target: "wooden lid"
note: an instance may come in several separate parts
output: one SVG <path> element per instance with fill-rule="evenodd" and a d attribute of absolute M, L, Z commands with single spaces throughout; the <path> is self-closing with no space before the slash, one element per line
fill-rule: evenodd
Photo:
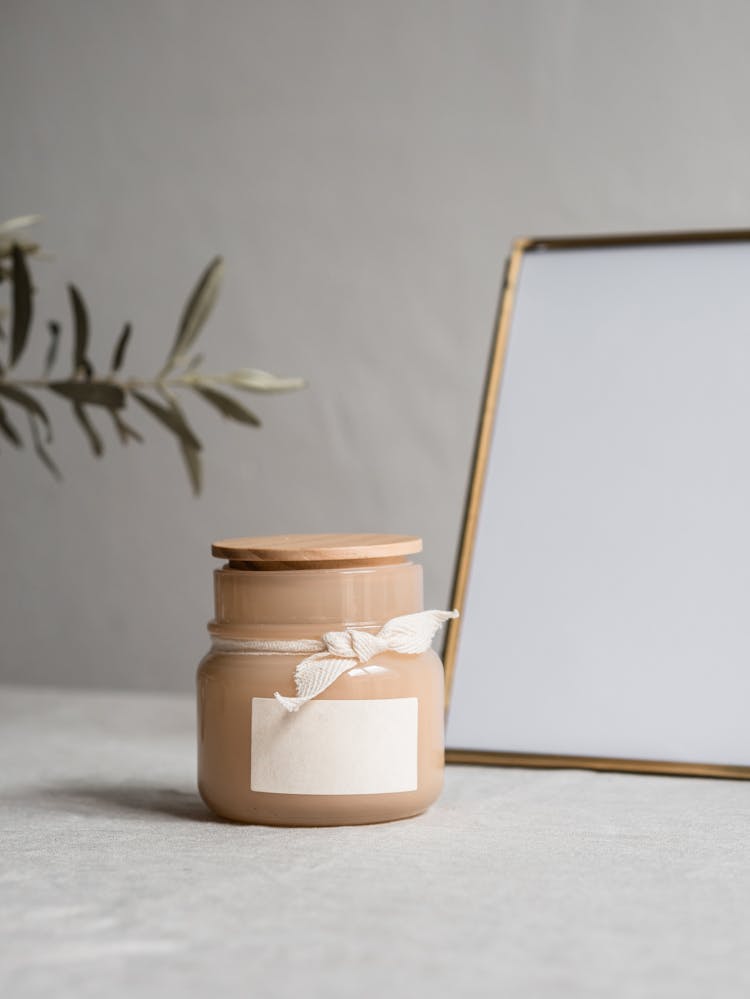
<path fill-rule="evenodd" d="M 255 563 L 288 563 L 360 561 L 379 559 L 391 559 L 422 551 L 422 539 L 414 536 L 387 534 L 295 534 L 258 537 L 243 537 L 220 540 L 212 544 L 212 555 L 230 560 Z"/>

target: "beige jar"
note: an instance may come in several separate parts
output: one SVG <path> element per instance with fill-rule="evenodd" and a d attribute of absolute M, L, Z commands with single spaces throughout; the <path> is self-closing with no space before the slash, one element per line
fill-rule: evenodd
<path fill-rule="evenodd" d="M 202 798 L 217 815 L 240 822 L 308 826 L 372 823 L 418 815 L 437 799 L 443 783 L 444 678 L 441 660 L 431 648 L 415 654 L 383 650 L 364 662 L 354 660 L 333 683 L 295 711 L 287 711 L 275 696 L 295 697 L 295 669 L 307 653 L 282 651 L 303 641 L 313 649 L 325 633 L 354 629 L 376 635 L 388 620 L 422 611 L 422 568 L 407 557 L 421 550 L 419 538 L 388 535 L 300 535 L 227 540 L 213 545 L 212 553 L 229 561 L 214 572 L 215 618 L 208 626 L 214 644 L 198 668 L 198 783 Z M 274 652 L 263 647 L 275 642 Z"/>

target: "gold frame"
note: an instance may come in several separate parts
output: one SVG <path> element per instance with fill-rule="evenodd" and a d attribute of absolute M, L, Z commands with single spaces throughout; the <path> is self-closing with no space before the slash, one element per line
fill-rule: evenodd
<path fill-rule="evenodd" d="M 526 253 L 542 250 L 605 248 L 681 243 L 750 242 L 750 229 L 515 239 L 506 263 L 475 448 L 470 483 L 465 507 L 461 542 L 455 572 L 451 606 L 463 611 L 488 458 L 499 397 L 507 345 L 521 266 Z M 548 768 L 579 768 L 604 771 L 622 771 L 639 773 L 750 779 L 750 766 L 614 758 L 462 749 L 446 749 L 446 761 L 451 763 Z M 449 621 L 444 649 L 446 698 L 446 711 L 449 709 L 462 617 Z"/>

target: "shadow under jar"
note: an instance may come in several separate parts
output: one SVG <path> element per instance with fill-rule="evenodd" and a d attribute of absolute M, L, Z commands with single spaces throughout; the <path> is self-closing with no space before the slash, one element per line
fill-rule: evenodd
<path fill-rule="evenodd" d="M 315 826 L 372 823 L 400 819 L 421 813 L 440 795 L 444 768 L 444 678 L 441 660 L 431 648 L 413 655 L 383 650 L 364 662 L 355 660 L 332 684 L 296 711 L 288 711 L 274 696 L 296 697 L 295 667 L 311 653 L 263 650 L 265 643 L 309 642 L 313 651 L 325 633 L 353 629 L 376 634 L 389 619 L 423 611 L 422 568 L 407 557 L 421 550 L 420 538 L 390 535 L 295 535 L 232 539 L 213 544 L 212 553 L 229 561 L 214 572 L 215 617 L 208 627 L 214 643 L 198 668 L 198 781 L 201 798 L 219 816 L 241 822 L 296 826 Z"/>

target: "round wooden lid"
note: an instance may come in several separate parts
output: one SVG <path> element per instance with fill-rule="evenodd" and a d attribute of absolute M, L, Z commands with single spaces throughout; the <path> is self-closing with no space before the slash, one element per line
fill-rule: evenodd
<path fill-rule="evenodd" d="M 293 534 L 259 537 L 243 537 L 220 540 L 212 544 L 212 554 L 232 561 L 289 563 L 348 561 L 358 561 L 399 557 L 420 552 L 422 548 L 422 541 L 420 537 L 390 534 Z"/>

